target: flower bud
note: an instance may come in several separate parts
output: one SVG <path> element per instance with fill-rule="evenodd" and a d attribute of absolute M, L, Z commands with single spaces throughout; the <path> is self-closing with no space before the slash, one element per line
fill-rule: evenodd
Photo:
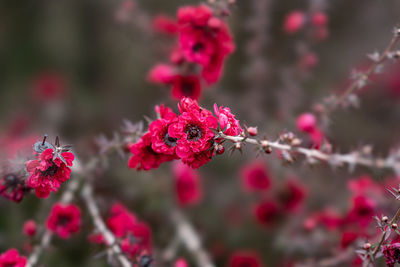
<path fill-rule="evenodd" d="M 257 127 L 248 127 L 247 130 L 250 136 L 256 136 L 258 134 L 258 130 Z"/>

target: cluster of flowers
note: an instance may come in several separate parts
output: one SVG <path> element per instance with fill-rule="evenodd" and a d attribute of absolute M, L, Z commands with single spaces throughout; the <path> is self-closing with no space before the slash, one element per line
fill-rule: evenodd
<path fill-rule="evenodd" d="M 220 78 L 223 71 L 223 67 L 226 57 L 234 51 L 235 47 L 229 30 L 225 22 L 213 12 L 211 8 L 205 5 L 198 6 L 189 6 L 181 7 L 177 13 L 177 23 L 165 17 L 158 18 L 155 23 L 156 27 L 169 33 L 178 35 L 178 44 L 171 53 L 170 58 L 170 64 L 165 64 L 161 63 L 155 66 L 149 73 L 149 80 L 157 84 L 168 85 L 172 87 L 172 96 L 177 99 L 184 97 L 189 97 L 193 99 L 198 99 L 202 92 L 202 79 L 209 85 L 217 82 Z"/>
<path fill-rule="evenodd" d="M 1 176 L 0 181 L 0 195 L 8 199 L 16 202 L 20 202 L 26 194 L 35 189 L 36 196 L 40 198 L 47 198 L 51 192 L 56 192 L 64 181 L 69 180 L 71 171 L 70 167 L 73 165 L 74 158 L 74 154 L 69 152 L 69 148 L 58 145 L 60 144 L 57 137 L 55 146 L 45 141 L 46 137 L 43 141 L 36 142 L 34 146 L 35 159 L 31 160 L 25 162 L 25 166 L 20 166 L 16 163 L 15 166 L 1 166 L 0 169 Z M 28 177 L 26 177 L 26 173 L 28 173 Z"/>
<path fill-rule="evenodd" d="M 152 245 L 151 242 L 151 229 L 146 223 L 139 221 L 135 214 L 132 213 L 121 204 L 114 204 L 110 210 L 110 216 L 106 223 L 109 228 L 115 236 L 117 238 L 121 240 L 120 246 L 123 252 L 132 259 L 139 259 L 139 262 L 148 258 L 151 252 Z M 101 234 L 94 234 L 89 236 L 89 240 L 93 243 L 100 244 L 104 244 L 107 242 Z"/>
<path fill-rule="evenodd" d="M 276 188 L 271 196 L 263 199 L 260 203 L 256 204 L 253 210 L 254 217 L 258 223 L 264 227 L 269 227 L 275 224 L 278 220 L 282 219 L 285 215 L 290 214 L 298 210 L 304 201 L 307 193 L 305 187 L 299 183 L 298 179 L 292 178 L 288 178 L 280 188 Z M 266 166 L 264 162 L 260 161 L 256 161 L 245 166 L 241 171 L 242 184 L 246 193 L 259 193 L 264 194 L 271 189 L 271 179 Z"/>
<path fill-rule="evenodd" d="M 299 32 L 303 30 L 308 24 L 310 27 L 311 33 L 313 37 L 317 40 L 321 41 L 326 39 L 329 34 L 327 26 L 328 22 L 328 16 L 323 12 L 319 11 L 308 14 L 303 11 L 299 10 L 295 10 L 288 13 L 286 17 L 284 22 L 283 29 L 287 34 L 294 34 Z"/>
<path fill-rule="evenodd" d="M 215 116 L 208 110 L 199 106 L 197 102 L 189 98 L 182 98 L 178 106 L 180 113 L 179 117 L 171 109 L 162 105 L 155 108 L 158 118 L 150 124 L 148 132 L 143 135 L 139 141 L 131 146 L 130 150 L 133 155 L 130 159 L 128 164 L 130 168 L 148 170 L 158 168 L 161 163 L 177 159 L 181 159 L 186 164 L 193 168 L 198 168 L 208 162 L 215 153 L 223 153 L 223 148 L 219 140 L 215 140 L 215 133 L 212 129 L 223 129 L 225 134 L 235 136 L 239 135 L 242 131 L 239 122 L 227 107 L 214 105 L 214 110 Z"/>
<path fill-rule="evenodd" d="M 368 176 L 362 176 L 348 182 L 348 188 L 351 193 L 350 200 L 350 207 L 346 212 L 342 213 L 332 208 L 328 208 L 312 213 L 304 222 L 304 227 L 306 231 L 310 232 L 314 231 L 317 227 L 323 227 L 329 231 L 340 237 L 339 244 L 340 249 L 345 249 L 352 245 L 356 244 L 359 239 L 361 241 L 366 239 L 374 240 L 380 233 L 380 231 L 371 231 L 371 227 L 376 226 L 374 218 L 375 214 L 382 214 L 383 212 L 379 207 L 379 202 L 385 200 L 385 192 L 387 187 L 396 184 L 396 181 L 390 178 L 381 184 L 376 183 Z M 353 266 L 361 266 L 362 260 L 356 256 L 352 262 Z"/>
<path fill-rule="evenodd" d="M 26 162 L 26 168 L 30 175 L 27 181 L 28 187 L 34 189 L 38 198 L 47 198 L 51 192 L 56 192 L 62 183 L 69 180 L 71 171 L 70 167 L 73 165 L 74 158 L 74 154 L 67 151 L 69 150 L 59 146 L 58 137 L 56 140 L 56 145 L 54 146 L 45 141 L 46 136 L 42 142 L 37 142 L 34 147 L 37 159 Z"/>

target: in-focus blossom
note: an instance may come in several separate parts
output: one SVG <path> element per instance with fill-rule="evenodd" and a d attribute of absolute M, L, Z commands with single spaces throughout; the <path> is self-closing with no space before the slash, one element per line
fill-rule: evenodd
<path fill-rule="evenodd" d="M 9 249 L 9 250 L 1 254 L 0 255 L 0 267 L 25 267 L 25 266 L 27 262 L 26 258 L 18 254 L 20 253 L 15 249 Z"/>
<path fill-rule="evenodd" d="M 188 166 L 180 162 L 176 162 L 173 166 L 173 170 L 175 181 L 175 188 L 178 202 L 181 206 L 192 205 L 199 203 L 202 198 L 202 190 L 199 176 L 197 172 Z"/>
<path fill-rule="evenodd" d="M 269 227 L 276 223 L 278 220 L 282 215 L 282 209 L 276 201 L 272 200 L 265 200 L 255 206 L 253 212 L 254 212 L 254 216 L 257 222 L 261 225 L 265 227 Z"/>
<path fill-rule="evenodd" d="M 169 35 L 175 35 L 178 31 L 178 27 L 177 23 L 174 19 L 169 16 L 162 14 L 160 14 L 154 17 L 152 25 L 154 30 L 161 33 Z"/>
<path fill-rule="evenodd" d="M 60 237 L 64 239 L 68 239 L 72 234 L 76 233 L 80 230 L 81 222 L 81 212 L 78 206 L 72 204 L 68 204 L 56 203 L 53 207 L 48 218 L 46 222 L 46 227 Z"/>
<path fill-rule="evenodd" d="M 130 256 L 130 257 L 135 258 L 144 253 L 147 253 L 151 251 L 151 230 L 147 224 L 138 220 L 135 214 L 134 214 L 127 209 L 121 204 L 117 203 L 112 206 L 110 210 L 110 216 L 107 220 L 106 223 L 109 228 L 115 236 L 121 240 L 121 247 L 122 251 Z M 104 243 L 104 237 L 103 239 L 100 233 L 99 235 L 92 235 L 90 238 L 91 241 L 97 243 Z"/>
<path fill-rule="evenodd" d="M 44 151 L 40 153 L 38 159 L 33 160 L 26 162 L 26 168 L 30 175 L 27 182 L 28 186 L 34 189 L 37 197 L 42 198 L 47 198 L 51 192 L 56 192 L 62 183 L 69 180 L 71 171 L 70 167 L 73 166 L 74 154 L 70 152 L 62 152 L 60 156 L 56 154 L 52 148 L 49 148 Z"/>
<path fill-rule="evenodd" d="M 291 178 L 285 184 L 283 189 L 280 193 L 279 195 L 279 199 L 283 207 L 288 211 L 294 211 L 296 210 L 300 207 L 304 200 L 306 196 L 306 188 L 302 185 L 301 185 L 297 179 Z"/>
<path fill-rule="evenodd" d="M 388 267 L 394 267 L 398 262 L 400 265 L 400 243 L 391 243 L 393 244 L 385 245 L 383 246 L 382 251 L 384 255 L 385 259 L 385 261 Z"/>
<path fill-rule="evenodd" d="M 270 176 L 268 172 L 267 168 L 264 162 L 260 161 L 257 161 L 250 164 L 245 165 L 241 171 L 241 178 L 243 187 L 246 192 L 263 191 L 270 188 L 271 182 Z"/>
<path fill-rule="evenodd" d="M 23 232 L 26 236 L 31 237 L 32 237 L 36 234 L 37 228 L 36 222 L 32 220 L 28 220 L 24 223 L 23 228 Z"/>
<path fill-rule="evenodd" d="M 175 155 L 175 148 L 177 143 L 177 139 L 170 136 L 168 132 L 169 126 L 177 121 L 177 115 L 168 108 L 169 110 L 165 111 L 165 110 L 161 111 L 164 113 L 159 113 L 159 118 L 151 123 L 149 127 L 149 131 L 151 135 L 151 146 L 154 152 L 159 153 L 170 155 Z M 158 110 L 161 108 L 157 108 Z"/>
<path fill-rule="evenodd" d="M 218 119 L 218 123 L 222 131 L 224 129 L 224 133 L 231 136 L 235 136 L 239 135 L 242 131 L 242 129 L 240 126 L 239 122 L 231 112 L 230 108 L 221 106 L 218 108 L 217 104 L 214 104 L 214 113 Z"/>
<path fill-rule="evenodd" d="M 134 144 L 130 147 L 130 151 L 133 155 L 130 158 L 128 164 L 129 168 L 133 168 L 139 170 L 148 170 L 158 168 L 161 163 L 174 159 L 174 157 L 170 155 L 163 154 L 157 153 L 153 150 L 151 141 L 152 139 L 152 135 L 149 131 L 140 138 L 138 142 Z"/>
<path fill-rule="evenodd" d="M 297 32 L 301 30 L 305 24 L 306 22 L 306 17 L 304 13 L 304 12 L 297 10 L 291 12 L 286 16 L 284 24 L 284 31 L 289 34 L 292 34 Z"/>
<path fill-rule="evenodd" d="M 176 155 L 181 158 L 183 162 L 194 168 L 198 168 L 206 163 L 211 159 L 212 153 L 210 149 L 213 143 L 213 139 L 215 135 L 211 129 L 217 129 L 217 119 L 213 116 L 211 112 L 205 109 L 201 109 L 195 101 L 185 98 L 181 100 L 181 108 L 185 107 L 183 112 L 178 117 L 178 121 L 169 127 L 169 135 L 177 139 Z"/>
<path fill-rule="evenodd" d="M 262 267 L 263 265 L 259 256 L 258 253 L 251 251 L 237 251 L 230 256 L 229 263 L 228 267 L 244 267 L 242 266 L 251 267 Z"/>

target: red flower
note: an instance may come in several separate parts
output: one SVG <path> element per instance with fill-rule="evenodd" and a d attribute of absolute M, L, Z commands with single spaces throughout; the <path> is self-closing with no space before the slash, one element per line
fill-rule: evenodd
<path fill-rule="evenodd" d="M 217 117 L 219 125 L 221 129 L 225 129 L 224 133 L 231 136 L 235 136 L 239 135 L 242 131 L 242 129 L 239 124 L 239 122 L 231 112 L 230 108 L 221 106 L 218 108 L 217 104 L 214 104 L 214 112 Z"/>
<path fill-rule="evenodd" d="M 352 199 L 352 207 L 347 215 L 346 220 L 348 222 L 357 222 L 360 226 L 365 227 L 373 220 L 373 216 L 375 215 L 375 209 L 376 205 L 375 201 L 367 197 L 362 195 L 357 195 L 359 196 L 354 196 Z"/>
<path fill-rule="evenodd" d="M 306 196 L 306 190 L 303 185 L 302 185 L 295 179 L 289 179 L 286 183 L 284 188 L 280 195 L 280 200 L 283 205 L 284 208 L 288 211 L 294 211 L 298 209 L 301 205 L 303 203 L 304 199 Z"/>
<path fill-rule="evenodd" d="M 19 203 L 27 193 L 31 190 L 26 184 L 24 178 L 19 176 L 18 174 L 9 173 L 5 175 L 0 180 L 0 195 L 6 198 L 15 202 Z"/>
<path fill-rule="evenodd" d="M 173 123 L 177 121 L 177 115 L 171 111 L 166 111 L 162 110 L 163 114 L 159 113 L 160 118 L 152 122 L 149 127 L 149 131 L 151 135 L 151 146 L 154 152 L 159 153 L 171 155 L 175 155 L 175 149 L 177 142 L 176 138 L 169 136 L 168 131 L 169 126 Z M 155 111 L 160 110 L 158 106 Z M 163 110 L 165 108 L 162 106 Z"/>
<path fill-rule="evenodd" d="M 48 73 L 43 73 L 38 75 L 33 82 L 33 86 L 32 91 L 36 100 L 40 101 L 49 101 L 60 100 L 66 94 L 67 90 L 66 84 L 63 78 L 60 74 L 51 72 L 46 72 Z"/>
<path fill-rule="evenodd" d="M 171 93 L 174 98 L 178 100 L 182 99 L 184 97 L 188 97 L 192 99 L 196 100 L 200 97 L 201 93 L 201 85 L 198 76 L 192 75 L 178 75 L 174 77 L 172 84 L 172 89 Z"/>
<path fill-rule="evenodd" d="M 123 205 L 119 204 L 114 204 L 111 209 L 111 217 L 107 221 L 107 225 L 116 237 L 121 238 L 121 249 L 132 257 L 136 257 L 138 255 L 143 251 L 151 251 L 151 231 L 147 224 L 139 221 L 133 213 L 126 209 Z"/>
<path fill-rule="evenodd" d="M 241 171 L 242 185 L 243 183 L 244 190 L 248 192 L 263 191 L 269 188 L 270 188 L 271 183 L 269 174 L 267 169 L 265 163 L 264 163 L 260 161 L 255 162 L 245 166 Z"/>
<path fill-rule="evenodd" d="M 278 204 L 274 201 L 270 200 L 266 200 L 256 205 L 254 209 L 254 215 L 257 222 L 263 226 L 268 227 L 274 224 L 281 217 L 282 213 L 282 211 Z"/>
<path fill-rule="evenodd" d="M 37 230 L 37 226 L 35 221 L 31 220 L 27 220 L 24 224 L 23 227 L 23 231 L 26 236 L 31 237 L 35 235 Z"/>
<path fill-rule="evenodd" d="M 167 84 L 172 83 L 177 74 L 176 70 L 173 66 L 165 64 L 157 64 L 157 65 L 153 67 L 150 71 L 148 75 L 148 80 L 151 82 L 158 84 Z"/>
<path fill-rule="evenodd" d="M 25 267 L 27 261 L 25 257 L 19 255 L 19 252 L 15 249 L 9 249 L 9 250 L 1 254 L 0 255 L 0 267 Z"/>
<path fill-rule="evenodd" d="M 153 150 L 152 145 L 152 135 L 150 132 L 146 132 L 137 143 L 133 144 L 130 148 L 131 153 L 133 154 L 129 160 L 128 164 L 129 168 L 135 168 L 139 170 L 148 170 L 158 168 L 161 163 L 174 159 L 174 157 L 170 155 L 163 154 L 157 153 Z"/>
<path fill-rule="evenodd" d="M 51 210 L 50 215 L 47 219 L 46 223 L 46 227 L 53 232 L 57 234 L 61 238 L 65 239 L 69 238 L 71 234 L 76 233 L 80 230 L 81 220 L 81 212 L 78 206 L 71 204 L 66 205 L 61 203 L 56 203 Z"/>
<path fill-rule="evenodd" d="M 209 161 L 212 155 L 211 147 L 213 143 L 214 134 L 210 128 L 217 128 L 217 119 L 207 110 L 199 107 L 196 101 L 185 98 L 181 100 L 180 109 L 182 113 L 178 118 L 178 121 L 170 126 L 168 132 L 170 136 L 176 138 L 177 140 L 176 152 L 177 156 L 181 158 L 183 162 L 194 168 L 197 168 L 203 165 Z"/>
<path fill-rule="evenodd" d="M 383 247 L 382 251 L 385 257 L 385 260 L 388 267 L 394 267 L 396 263 L 400 263 L 400 243 L 394 243 L 392 244 L 383 246 Z"/>
<path fill-rule="evenodd" d="M 176 34 L 178 30 L 178 26 L 176 21 L 172 18 L 166 15 L 162 14 L 158 15 L 153 19 L 153 28 L 158 32 L 163 33 L 169 35 L 174 35 Z"/>
<path fill-rule="evenodd" d="M 26 166 L 27 170 L 30 174 L 27 185 L 35 190 L 37 197 L 42 198 L 47 198 L 51 192 L 56 192 L 62 183 L 69 180 L 71 171 L 70 167 L 73 165 L 74 155 L 69 152 L 64 152 L 60 154 L 63 160 L 58 156 L 54 156 L 54 152 L 52 148 L 48 148 L 40 154 L 39 158 L 35 160 L 27 161 Z"/>
<path fill-rule="evenodd" d="M 173 171 L 175 179 L 175 186 L 177 198 L 180 205 L 184 206 L 197 204 L 202 198 L 202 190 L 200 182 L 200 178 L 197 172 L 186 165 L 182 164 L 181 162 L 177 162 L 173 167 Z"/>
<path fill-rule="evenodd" d="M 239 251 L 232 254 L 229 260 L 229 267 L 240 267 L 244 266 L 249 267 L 260 267 L 264 265 L 262 264 L 259 256 L 258 253 L 251 251 Z"/>
<path fill-rule="evenodd" d="M 304 12 L 296 10 L 291 12 L 286 16 L 284 24 L 284 31 L 289 34 L 292 34 L 297 32 L 301 30 L 305 24 L 306 20 L 306 16 L 305 16 Z"/>
<path fill-rule="evenodd" d="M 200 64 L 203 68 L 202 77 L 209 83 L 213 83 L 218 80 L 222 72 L 223 62 L 227 55 L 233 52 L 235 48 L 230 34 L 228 28 L 224 22 L 213 16 L 212 11 L 209 7 L 202 5 L 197 7 L 189 6 L 180 8 L 177 13 L 179 29 L 179 42 L 182 53 L 187 61 Z"/>

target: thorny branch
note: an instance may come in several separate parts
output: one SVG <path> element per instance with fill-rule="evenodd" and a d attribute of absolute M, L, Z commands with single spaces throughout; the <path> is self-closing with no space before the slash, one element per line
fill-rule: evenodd
<path fill-rule="evenodd" d="M 81 195 L 84 200 L 94 224 L 98 231 L 101 233 L 105 240 L 106 244 L 109 244 L 109 249 L 110 251 L 120 263 L 122 267 L 130 267 L 132 266 L 130 262 L 124 255 L 120 247 L 116 241 L 116 238 L 108 228 L 102 219 L 100 213 L 93 196 L 93 190 L 92 186 L 87 182 L 83 187 Z"/>
<path fill-rule="evenodd" d="M 380 54 L 376 52 L 368 56 L 372 60 L 371 64 L 365 72 L 358 73 L 355 80 L 348 86 L 342 94 L 334 98 L 332 102 L 326 108 L 325 112 L 329 113 L 331 112 L 341 105 L 345 104 L 350 96 L 357 90 L 361 89 L 367 84 L 369 79 L 371 75 L 379 70 L 384 62 L 389 59 L 398 58 L 399 51 L 393 51 L 395 46 L 400 39 L 400 28 L 395 27 L 394 31 L 393 36 L 389 44 L 385 50 Z"/>
<path fill-rule="evenodd" d="M 362 166 L 370 168 L 383 169 L 391 169 L 396 173 L 400 173 L 400 151 L 395 151 L 386 158 L 373 158 L 369 155 L 364 155 L 361 151 L 356 151 L 345 154 L 331 153 L 326 153 L 320 150 L 301 147 L 288 143 L 284 143 L 280 137 L 277 141 L 259 140 L 242 136 L 229 136 L 220 131 L 216 138 L 220 138 L 231 141 L 240 148 L 242 143 L 247 143 L 259 146 L 260 149 L 266 152 L 274 148 L 282 152 L 283 156 L 287 161 L 292 162 L 296 154 L 301 154 L 305 156 L 309 163 L 315 164 L 320 161 L 325 162 L 334 167 L 338 167 L 347 164 L 352 171 L 357 166 Z"/>

